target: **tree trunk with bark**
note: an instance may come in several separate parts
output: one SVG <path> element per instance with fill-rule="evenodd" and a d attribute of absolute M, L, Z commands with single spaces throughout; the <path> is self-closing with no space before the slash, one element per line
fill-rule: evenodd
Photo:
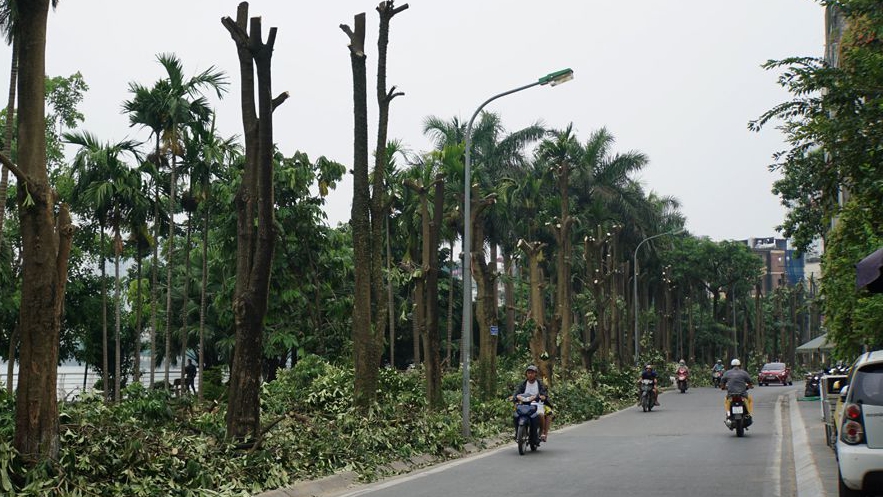
<path fill-rule="evenodd" d="M 556 342 L 560 342 L 560 365 L 563 375 L 568 371 L 570 358 L 572 317 L 570 265 L 571 254 L 570 226 L 573 221 L 569 212 L 570 165 L 565 161 L 558 165 L 557 172 L 557 177 L 561 207 L 558 228 L 553 230 L 557 240 L 556 267 L 557 276 L 556 280 L 556 304 L 555 319 L 560 337 Z"/>
<path fill-rule="evenodd" d="M 206 201 L 204 215 L 202 243 L 202 273 L 200 303 L 199 332 L 198 366 L 197 368 L 199 379 L 197 392 L 199 401 L 203 401 L 203 369 L 205 366 L 205 326 L 207 302 L 208 274 L 208 238 L 210 214 L 210 203 Z"/>
<path fill-rule="evenodd" d="M 378 376 L 377 353 L 377 341 L 372 325 L 371 247 L 370 200 L 368 170 L 368 137 L 367 108 L 366 57 L 364 49 L 365 35 L 365 13 L 360 13 L 354 17 L 354 30 L 343 24 L 339 26 L 348 36 L 353 79 L 354 123 L 353 196 L 350 224 L 352 228 L 354 273 L 354 302 L 352 322 L 352 333 L 355 376 L 354 381 L 354 403 L 361 409 L 366 409 L 375 401 Z"/>
<path fill-rule="evenodd" d="M 156 371 L 157 349 L 156 345 L 158 324 L 159 323 L 157 310 L 158 300 L 157 294 L 159 273 L 158 268 L 158 263 L 159 259 L 158 250 L 159 229 L 160 223 L 159 217 L 160 213 L 159 206 L 160 191 L 158 181 L 154 185 L 154 227 L 152 247 L 151 284 L 151 320 L 150 343 L 150 378 L 149 383 L 152 390 L 155 380 Z M 161 166 L 162 161 L 160 153 L 160 137 L 157 132 L 156 136 L 154 160 L 158 172 Z"/>
<path fill-rule="evenodd" d="M 379 367 L 383 349 L 384 334 L 388 324 L 387 302 L 388 302 L 387 286 L 384 281 L 383 262 L 383 227 L 388 219 L 389 205 L 386 183 L 387 153 L 387 135 L 390 103 L 395 97 L 403 95 L 394 86 L 387 91 L 386 82 L 387 52 L 390 22 L 394 15 L 408 8 L 408 3 L 395 8 L 393 0 L 380 2 L 376 8 L 379 15 L 378 56 L 376 93 L 378 105 L 378 120 L 377 137 L 370 204 L 370 239 L 369 243 L 370 257 L 371 298 L 373 327 L 370 338 L 376 342 L 371 348 L 372 356 L 368 358 L 375 369 Z"/>
<path fill-rule="evenodd" d="M 256 440 L 261 436 L 259 398 L 262 374 L 263 321 L 267 310 L 270 278 L 276 232 L 274 221 L 273 154 L 273 111 L 289 97 L 287 92 L 273 98 L 271 64 L 277 29 L 271 27 L 266 42 L 262 40 L 262 21 L 260 17 L 248 18 L 248 3 L 243 2 L 238 5 L 236 20 L 224 16 L 221 22 L 230 34 L 237 48 L 241 80 L 241 102 L 246 162 L 243 172 L 242 184 L 236 196 L 237 215 L 237 268 L 233 307 L 236 336 L 228 390 L 227 437 L 236 440 Z M 257 93 L 257 112 L 255 108 L 255 93 Z"/>
<path fill-rule="evenodd" d="M 122 295 L 120 273 L 120 260 L 123 248 L 121 235 L 118 226 L 114 226 L 114 238 L 113 242 L 114 246 L 115 293 L 114 306 L 115 326 L 114 335 L 115 339 L 114 352 L 115 363 L 114 366 L 114 390 L 113 401 L 119 401 L 121 397 L 120 393 L 121 385 L 122 358 L 121 349 L 121 305 Z"/>
<path fill-rule="evenodd" d="M 453 331 L 453 307 L 455 283 L 454 276 L 453 258 L 454 250 L 454 243 L 451 239 L 450 250 L 450 258 L 449 273 L 450 277 L 449 286 L 447 310 L 447 323 L 446 332 L 447 332 L 445 365 L 449 368 L 452 367 L 452 353 Z"/>
<path fill-rule="evenodd" d="M 393 278 L 387 277 L 387 305 L 389 332 L 389 363 L 393 368 L 395 364 L 395 338 L 396 334 L 395 317 L 395 302 L 394 297 Z M 387 275 L 391 273 L 393 267 L 391 245 L 391 234 L 389 217 L 387 216 L 385 220 L 385 227 L 386 235 L 385 239 Z"/>
<path fill-rule="evenodd" d="M 56 193 L 50 188 L 47 167 L 45 125 L 45 53 L 49 0 L 33 0 L 19 3 L 20 50 L 19 57 L 19 90 L 18 167 L 3 154 L 2 163 L 15 174 L 20 187 L 16 190 L 22 241 L 22 281 L 19 319 L 20 333 L 20 369 L 16 400 L 14 446 L 26 461 L 57 459 L 59 448 L 58 417 L 56 387 L 60 324 L 63 309 L 68 259 L 72 236 L 72 227 L 67 205 L 61 204 L 56 218 Z"/>
<path fill-rule="evenodd" d="M 531 358 L 540 370 L 541 376 L 551 378 L 551 365 L 548 360 L 541 359 L 548 349 L 548 334 L 545 323 L 545 309 L 543 299 L 543 290 L 545 286 L 545 280 L 540 263 L 546 244 L 538 241 L 530 242 L 520 240 L 517 245 L 527 256 L 528 262 L 530 297 L 530 310 L 529 319 L 532 323 L 530 346 Z"/>
<path fill-rule="evenodd" d="M 186 226 L 186 231 L 184 252 L 185 260 L 185 268 L 182 292 L 181 323 L 181 365 L 179 378 L 179 382 L 182 388 L 182 393 L 187 393 L 185 386 L 185 369 L 188 340 L 188 326 L 189 322 L 188 315 L 188 311 L 190 296 L 190 285 L 191 259 L 190 255 L 192 238 L 192 212 L 188 210 Z"/>
<path fill-rule="evenodd" d="M 513 259 L 511 253 L 503 253 L 503 264 L 505 277 L 504 284 L 505 318 L 505 338 L 504 343 L 506 354 L 511 356 L 515 354 L 516 343 L 515 328 L 515 320 L 516 316 L 515 307 L 515 285 L 513 279 Z"/>

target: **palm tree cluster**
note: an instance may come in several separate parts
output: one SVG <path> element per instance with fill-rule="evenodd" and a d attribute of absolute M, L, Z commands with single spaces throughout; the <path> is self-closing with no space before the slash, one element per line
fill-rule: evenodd
<path fill-rule="evenodd" d="M 464 185 L 465 126 L 457 119 L 426 118 L 423 130 L 433 141 L 435 149 L 415 154 L 385 135 L 389 102 L 401 93 L 386 88 L 384 69 L 377 88 L 381 112 L 373 177 L 368 174 L 366 103 L 357 91 L 354 215 L 348 225 L 331 228 L 324 224 L 324 198 L 347 168 L 322 156 L 314 161 L 299 151 L 287 158 L 272 143 L 272 109 L 288 97 L 260 98 L 262 133 L 255 133 L 256 114 L 244 120 L 247 145 L 250 132 L 260 136 L 260 146 L 240 147 L 238 137 L 220 137 L 206 92 L 221 98 L 228 84 L 224 73 L 212 67 L 189 78 L 175 54 L 158 55 L 166 75 L 150 85 L 130 82 L 131 98 L 121 105 L 132 126 L 149 129 L 151 141 L 106 142 L 82 129 L 62 135 L 77 150 L 72 161 L 49 174 L 42 133 L 45 106 L 42 56 L 30 57 L 21 114 L 31 142 L 22 147 L 35 179 L 15 168 L 20 223 L 0 230 L 25 242 L 0 244 L 2 281 L 24 280 L 18 303 L 15 292 L 0 294 L 0 311 L 33 301 L 20 357 L 45 349 L 51 363 L 73 357 L 102 373 L 100 388 L 109 400 L 120 401 L 129 377 L 140 383 L 141 357 L 147 348 L 150 387 L 184 385 L 184 362 L 194 354 L 201 372 L 243 361 L 256 398 L 262 381 L 310 353 L 354 365 L 354 402 L 370 401 L 376 392 L 358 391 L 377 377 L 381 363 L 425 365 L 427 405 L 441 407 L 441 368 L 454 366 L 463 340 L 455 332 L 458 295 L 475 293 L 479 395 L 487 399 L 498 392 L 497 362 L 500 355 L 536 363 L 547 378 L 564 377 L 578 364 L 585 369 L 630 366 L 640 345 L 668 359 L 682 348 L 680 325 L 688 315 L 690 360 L 747 344 L 748 327 L 756 328 L 751 348 L 761 355 L 769 346 L 760 312 L 751 327 L 746 297 L 759 276 L 758 263 L 745 246 L 707 251 L 708 240 L 658 239 L 640 254 L 641 275 L 634 271 L 640 245 L 657 234 L 684 230 L 677 200 L 646 191 L 635 176 L 650 160 L 639 151 L 615 152 L 613 135 L 603 127 L 580 140 L 572 125 L 551 130 L 539 122 L 510 133 L 498 114 L 483 112 L 470 134 L 475 167 Z M 40 246 L 51 239 L 55 281 L 29 282 L 2 247 L 14 245 L 25 266 L 52 265 Z M 364 14 L 356 17 L 356 33 L 347 28 L 356 86 L 364 86 Z M 455 244 L 467 226 L 474 235 L 470 248 L 472 267 L 459 266 Z M 33 26 L 26 35 L 45 39 L 46 0 L 27 15 Z M 405 8 L 381 3 L 381 66 L 385 66 L 385 45 L 390 17 Z M 40 418 L 56 421 L 54 392 L 31 381 L 29 393 L 51 399 Z M 258 52 L 268 65 L 275 33 L 272 29 L 266 51 L 240 47 L 241 64 L 248 68 Z M 16 358 L 15 321 L 4 311 L 3 327 L 10 361 Z M 243 353 L 241 308 L 260 308 L 245 333 L 249 350 Z M 737 327 L 737 297 L 742 299 L 743 340 L 723 338 Z M 260 437 L 260 402 L 247 402 L 254 412 L 248 434 Z M 694 333 L 693 310 L 706 317 L 704 342 Z M 8 131 L 1 162 L 11 169 L 14 145 Z M 455 274 L 473 272 L 476 288 L 463 288 Z M 260 279 L 243 277 L 257 258 L 262 262 Z M 470 219 L 463 219 L 464 188 L 471 189 Z M 67 203 L 79 228 L 71 247 Z M 244 30 L 248 5 L 242 2 L 235 25 Z M 38 431 L 57 447 L 57 429 Z M 641 324 L 642 336 L 628 334 L 631 322 Z M 33 340 L 42 325 L 50 344 Z M 10 30 L 0 3 L 0 29 Z M 108 259 L 113 258 L 113 278 L 105 274 Z M 244 38 L 225 17 L 234 39 Z M 773 344 L 785 344 L 785 325 Z M 180 367 L 180 378 L 171 378 L 171 365 Z M 54 383 L 54 375 L 42 374 L 39 381 Z M 113 308 L 113 333 L 109 329 L 108 308 Z M 214 386 L 221 390 L 221 374 L 214 374 Z M 210 383 L 201 375 L 198 394 Z M 17 117 L 7 109 L 7 127 Z M 160 384 L 156 366 L 165 365 Z M 248 251 L 259 244 L 271 250 Z"/>

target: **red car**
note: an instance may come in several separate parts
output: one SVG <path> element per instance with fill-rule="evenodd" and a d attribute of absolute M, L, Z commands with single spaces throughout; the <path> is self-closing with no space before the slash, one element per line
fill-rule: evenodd
<path fill-rule="evenodd" d="M 766 363 L 758 374 L 758 385 L 763 386 L 768 385 L 772 382 L 779 383 L 782 385 L 793 385 L 790 368 L 787 367 L 785 363 L 777 362 L 772 363 Z"/>

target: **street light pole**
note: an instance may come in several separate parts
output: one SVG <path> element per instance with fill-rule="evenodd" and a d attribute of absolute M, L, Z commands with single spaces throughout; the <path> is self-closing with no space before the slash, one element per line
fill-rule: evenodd
<path fill-rule="evenodd" d="M 633 277 L 634 326 L 634 360 L 636 365 L 639 365 L 639 320 L 638 281 L 638 273 L 637 256 L 639 250 L 644 243 L 656 238 L 668 235 L 673 235 L 681 233 L 684 229 L 678 229 L 651 236 L 642 240 L 637 246 L 634 252 L 633 263 L 634 272 Z"/>
<path fill-rule="evenodd" d="M 501 97 L 540 85 L 547 85 L 554 86 L 573 79 L 573 70 L 568 68 L 554 72 L 540 78 L 536 81 L 493 96 L 486 100 L 475 110 L 468 123 L 465 136 L 464 191 L 464 212 L 463 259 L 463 297 L 461 350 L 462 372 L 462 433 L 465 438 L 471 437 L 470 420 L 470 368 L 472 333 L 472 288 L 471 247 L 472 243 L 471 196 L 471 132 L 474 121 L 484 107 L 491 102 Z"/>

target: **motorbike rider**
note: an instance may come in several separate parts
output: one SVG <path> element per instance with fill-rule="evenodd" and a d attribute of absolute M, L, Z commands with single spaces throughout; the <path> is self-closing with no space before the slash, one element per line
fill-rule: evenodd
<path fill-rule="evenodd" d="M 660 406 L 658 395 L 658 374 L 653 368 L 651 364 L 646 364 L 644 370 L 642 371 L 640 379 L 648 379 L 653 381 L 654 406 Z"/>
<path fill-rule="evenodd" d="M 689 369 L 686 365 L 685 360 L 681 359 L 678 364 L 677 371 L 677 372 L 681 372 L 682 371 L 689 375 Z"/>
<path fill-rule="evenodd" d="M 547 388 L 538 377 L 538 367 L 532 364 L 525 369 L 525 379 L 516 390 L 512 397 L 512 401 L 516 403 L 518 402 L 517 396 L 520 394 L 537 395 L 536 401 L 531 403 L 537 405 L 538 425 L 541 429 L 540 441 L 546 442 L 551 422 L 551 408 L 548 396 L 548 392 Z"/>
<path fill-rule="evenodd" d="M 746 417 L 750 417 L 753 410 L 753 398 L 747 393 L 748 389 L 753 388 L 751 376 L 741 368 L 741 362 L 738 358 L 731 360 L 731 369 L 725 372 L 721 378 L 721 389 L 726 389 L 727 393 L 725 400 L 725 411 L 728 418 L 730 414 L 731 395 L 740 395 L 745 399 L 746 413 Z"/>
<path fill-rule="evenodd" d="M 723 362 L 719 359 L 718 358 L 716 362 L 712 368 L 712 381 L 714 381 L 714 378 L 718 375 L 723 375 L 725 368 L 722 363 Z"/>

